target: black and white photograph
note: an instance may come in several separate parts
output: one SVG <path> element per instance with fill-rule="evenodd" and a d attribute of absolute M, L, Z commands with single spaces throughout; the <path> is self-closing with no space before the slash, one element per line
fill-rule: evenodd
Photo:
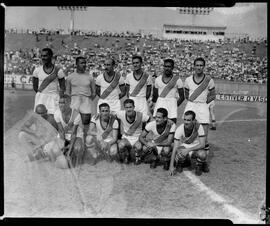
<path fill-rule="evenodd" d="M 5 13 L 4 45 L 3 138 L 4 214 L 1 218 L 35 218 L 150 219 L 222 219 L 237 224 L 269 224 L 269 208 L 266 204 L 267 132 L 267 44 L 267 2 L 237 2 L 231 6 L 184 6 L 84 6 L 11 6 L 0 3 Z"/>

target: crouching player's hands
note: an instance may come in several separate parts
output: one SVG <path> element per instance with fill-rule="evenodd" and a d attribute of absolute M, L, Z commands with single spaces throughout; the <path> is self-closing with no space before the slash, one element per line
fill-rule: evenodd
<path fill-rule="evenodd" d="M 169 175 L 172 176 L 176 174 L 176 171 L 174 167 L 173 166 L 171 167 L 170 165 L 169 171 Z"/>

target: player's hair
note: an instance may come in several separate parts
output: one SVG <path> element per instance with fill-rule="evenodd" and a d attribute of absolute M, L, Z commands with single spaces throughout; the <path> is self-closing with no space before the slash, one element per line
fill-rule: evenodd
<path fill-rule="evenodd" d="M 106 107 L 110 108 L 110 107 L 108 103 L 102 103 L 99 105 L 99 109 L 103 108 L 101 107 Z"/>
<path fill-rule="evenodd" d="M 43 113 L 47 113 L 47 109 L 45 105 L 43 104 L 38 104 L 35 109 L 35 111 L 38 115 L 40 111 L 41 110 L 45 112 Z"/>
<path fill-rule="evenodd" d="M 111 60 L 113 67 L 116 63 L 116 62 L 114 58 L 112 57 L 107 57 L 106 61 L 107 60 Z"/>
<path fill-rule="evenodd" d="M 48 48 L 43 48 L 42 51 L 44 51 L 49 52 L 47 53 L 51 56 L 53 56 L 53 53 L 52 49 Z"/>
<path fill-rule="evenodd" d="M 202 61 L 204 64 L 205 67 L 205 62 L 204 58 L 200 57 L 196 58 L 194 61 L 194 66 L 197 61 Z"/>
<path fill-rule="evenodd" d="M 174 60 L 167 58 L 169 59 L 165 59 L 164 61 L 164 65 L 165 63 L 169 63 L 173 66 L 171 67 L 174 67 Z"/>
<path fill-rule="evenodd" d="M 187 116 L 188 115 L 192 115 L 192 120 L 195 120 L 196 116 L 195 112 L 191 110 L 189 110 L 187 111 L 183 114 Z"/>
<path fill-rule="evenodd" d="M 167 117 L 168 116 L 168 112 L 167 109 L 163 108 L 159 108 L 158 107 L 157 112 L 162 113 L 163 117 Z"/>
<path fill-rule="evenodd" d="M 129 103 L 130 103 L 134 106 L 135 106 L 134 101 L 131 99 L 126 99 L 123 104 L 124 104 L 124 106 Z"/>
<path fill-rule="evenodd" d="M 78 64 L 79 60 L 83 59 L 86 60 L 86 58 L 82 56 L 80 56 L 76 58 L 76 66 Z"/>
<path fill-rule="evenodd" d="M 135 56 L 132 56 L 132 61 L 135 59 L 139 59 L 142 64 L 142 60 L 143 61 L 141 56 L 137 55 L 133 55 Z"/>

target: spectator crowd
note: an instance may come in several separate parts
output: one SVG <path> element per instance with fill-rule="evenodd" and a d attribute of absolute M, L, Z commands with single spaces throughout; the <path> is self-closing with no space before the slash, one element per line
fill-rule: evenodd
<path fill-rule="evenodd" d="M 75 42 L 71 45 L 64 44 L 64 40 L 59 48 L 65 49 L 64 54 L 55 55 L 55 63 L 62 67 L 68 74 L 75 70 L 74 58 L 80 55 L 87 57 L 87 71 L 96 75 L 102 71 L 104 62 L 107 55 L 113 55 L 118 63 L 117 68 L 124 76 L 132 70 L 131 56 L 136 53 L 143 57 L 145 69 L 153 76 L 157 76 L 161 72 L 163 59 L 168 58 L 174 59 L 175 63 L 175 72 L 180 74 L 183 78 L 193 74 L 193 63 L 195 58 L 199 56 L 206 58 L 207 65 L 204 71 L 215 79 L 223 79 L 231 81 L 265 83 L 267 82 L 267 56 L 257 56 L 254 52 L 248 51 L 254 46 L 264 44 L 266 49 L 267 44 L 265 41 L 249 43 L 250 47 L 249 49 L 243 47 L 242 43 L 228 40 L 219 42 L 205 41 L 207 42 L 197 41 L 163 40 L 150 35 L 145 35 L 140 33 L 124 32 L 120 33 L 114 32 L 103 32 L 95 31 L 86 33 L 79 31 L 75 31 L 74 35 L 83 35 L 85 38 L 90 37 L 106 37 L 106 40 L 111 39 L 116 40 L 109 48 L 102 45 L 102 42 L 95 44 L 95 48 L 84 48 L 80 47 L 80 43 Z M 41 64 L 40 57 L 41 49 L 34 47 L 31 49 L 22 49 L 10 51 L 5 51 L 4 66 L 5 74 L 22 74 L 31 75 L 35 67 Z M 53 49 L 57 50 L 57 45 Z"/>

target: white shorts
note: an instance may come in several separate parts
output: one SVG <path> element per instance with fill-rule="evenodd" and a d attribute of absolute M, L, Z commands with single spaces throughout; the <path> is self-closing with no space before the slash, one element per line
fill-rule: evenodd
<path fill-rule="evenodd" d="M 134 110 L 137 111 L 138 111 L 147 115 L 149 115 L 149 107 L 145 97 L 131 97 L 130 95 L 130 99 L 134 100 L 135 106 Z"/>
<path fill-rule="evenodd" d="M 115 112 L 114 113 L 121 111 L 121 103 L 119 99 L 117 100 L 113 100 L 99 99 L 97 105 L 97 112 L 99 112 L 99 105 L 102 103 L 107 103 L 109 104 L 111 113 Z"/>
<path fill-rule="evenodd" d="M 47 94 L 49 93 L 43 93 L 37 92 L 39 93 L 36 93 L 35 97 L 34 112 L 37 105 L 42 104 L 46 106 L 48 114 L 54 114 L 57 109 L 59 109 L 59 95 L 55 93 Z"/>
<path fill-rule="evenodd" d="M 75 109 L 81 113 L 84 114 L 91 114 L 92 110 L 92 102 L 90 98 L 86 96 L 80 95 L 73 95 L 75 96 L 71 96 L 71 103 L 70 107 L 73 109 Z"/>
<path fill-rule="evenodd" d="M 129 136 L 123 135 L 122 138 L 124 138 L 128 140 L 132 147 L 138 140 L 139 142 L 139 138 L 134 136 Z"/>
<path fill-rule="evenodd" d="M 155 103 L 154 114 L 152 115 L 156 116 L 157 109 L 159 108 L 163 108 L 167 109 L 168 113 L 168 118 L 172 119 L 173 118 L 177 118 L 177 102 L 176 98 L 163 98 L 159 97 L 157 100 L 156 105 Z"/>
<path fill-rule="evenodd" d="M 209 116 L 210 118 L 210 114 L 208 104 L 204 103 L 200 103 L 196 102 L 196 103 L 188 101 L 185 108 L 184 113 L 187 112 L 185 111 L 191 110 L 195 112 L 197 121 L 200 123 L 204 124 L 208 124 L 210 123 Z M 183 115 L 182 119 L 183 117 L 184 119 L 184 114 Z"/>

